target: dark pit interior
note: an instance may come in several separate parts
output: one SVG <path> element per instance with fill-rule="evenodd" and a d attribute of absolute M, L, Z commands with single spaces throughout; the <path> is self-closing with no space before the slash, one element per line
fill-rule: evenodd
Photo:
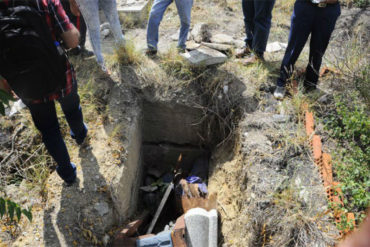
<path fill-rule="evenodd" d="M 211 154 L 211 147 L 206 143 L 211 143 L 204 137 L 206 136 L 205 125 L 200 121 L 202 118 L 202 112 L 198 109 L 176 104 L 155 103 L 144 101 L 143 106 L 142 168 L 143 166 L 142 181 L 139 194 L 139 200 L 140 210 L 149 210 L 151 215 L 150 221 L 143 225 L 141 232 L 146 232 L 149 225 L 161 201 L 167 187 L 169 183 L 174 182 L 175 185 L 182 178 L 186 178 L 191 175 L 201 177 L 202 181 L 207 183 L 208 177 L 208 167 Z M 175 195 L 176 192 L 172 191 L 160 215 L 152 233 L 156 234 L 173 225 L 177 219 L 182 213 Z"/>

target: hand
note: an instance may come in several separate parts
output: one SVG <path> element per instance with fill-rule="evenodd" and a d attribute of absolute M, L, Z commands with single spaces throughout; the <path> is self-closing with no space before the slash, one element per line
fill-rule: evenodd
<path fill-rule="evenodd" d="M 338 2 L 338 0 L 326 0 L 325 3 L 330 4 L 334 4 Z"/>
<path fill-rule="evenodd" d="M 80 12 L 79 8 L 75 0 L 70 0 L 70 9 L 72 14 L 76 16 L 80 16 L 81 15 Z"/>
<path fill-rule="evenodd" d="M 0 77 L 0 89 L 8 93 L 11 93 L 11 89 L 6 80 Z"/>

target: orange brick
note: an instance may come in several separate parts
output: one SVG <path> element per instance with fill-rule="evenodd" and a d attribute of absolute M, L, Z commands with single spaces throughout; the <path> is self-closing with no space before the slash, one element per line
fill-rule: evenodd
<path fill-rule="evenodd" d="M 347 221 L 348 223 L 353 225 L 355 227 L 356 226 L 354 213 L 348 213 L 347 216 Z"/>
<path fill-rule="evenodd" d="M 311 136 L 314 131 L 314 122 L 313 113 L 311 112 L 306 112 L 305 115 L 306 132 L 306 134 L 309 136 Z"/>
<path fill-rule="evenodd" d="M 317 135 L 314 135 L 312 140 L 313 152 L 314 160 L 315 162 L 321 159 L 322 157 L 322 148 L 321 137 Z"/>
<path fill-rule="evenodd" d="M 323 160 L 322 175 L 325 189 L 331 186 L 333 182 L 332 164 L 331 155 L 326 153 L 323 153 Z"/>

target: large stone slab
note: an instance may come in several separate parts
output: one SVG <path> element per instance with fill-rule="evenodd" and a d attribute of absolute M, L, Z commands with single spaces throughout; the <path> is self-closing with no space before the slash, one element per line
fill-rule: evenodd
<path fill-rule="evenodd" d="M 148 12 L 149 4 L 149 0 L 127 0 L 125 1 L 118 1 L 117 4 L 117 8 L 121 22 L 125 22 L 126 19 L 129 18 L 133 21 L 139 23 L 143 23 L 146 21 Z"/>
<path fill-rule="evenodd" d="M 232 48 L 232 46 L 230 45 L 222 44 L 212 43 L 202 42 L 201 44 L 204 46 L 223 52 L 231 52 Z"/>
<path fill-rule="evenodd" d="M 218 34 L 212 35 L 211 40 L 212 43 L 224 44 L 233 45 L 235 44 L 235 40 L 229 35 L 220 33 Z"/>
<path fill-rule="evenodd" d="M 187 245 L 190 247 L 217 247 L 217 219 L 218 215 L 216 210 L 214 209 L 208 212 L 206 210 L 199 208 L 195 208 L 188 211 L 185 215 L 186 235 L 185 234 Z"/>
<path fill-rule="evenodd" d="M 209 48 L 210 47 L 201 46 L 201 47 L 188 53 L 184 53 L 180 55 L 185 58 L 189 63 L 195 66 L 206 66 L 219 64 L 223 63 L 227 60 L 227 56 L 224 54 L 216 50 Z"/>

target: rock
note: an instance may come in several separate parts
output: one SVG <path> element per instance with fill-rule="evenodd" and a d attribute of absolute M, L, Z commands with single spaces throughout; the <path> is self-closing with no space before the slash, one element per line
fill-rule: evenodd
<path fill-rule="evenodd" d="M 96 219 L 92 228 L 91 231 L 102 236 L 107 232 L 107 230 L 112 228 L 116 223 L 116 217 L 114 214 L 112 207 L 107 202 L 103 201 L 99 201 L 99 202 L 89 205 L 85 208 L 81 208 L 82 212 L 82 218 L 91 219 Z"/>
<path fill-rule="evenodd" d="M 212 36 L 212 35 L 209 30 L 209 26 L 207 24 L 203 23 L 199 23 L 195 24 L 191 32 L 191 34 L 194 40 L 195 41 L 199 43 L 203 41 L 205 42 L 209 42 Z"/>
<path fill-rule="evenodd" d="M 193 40 L 189 40 L 191 41 L 186 42 L 186 49 L 189 50 L 193 50 L 198 49 L 201 45 L 197 43 Z"/>
<path fill-rule="evenodd" d="M 152 5 L 148 3 L 151 1 L 145 0 L 134 1 L 128 0 L 130 1 L 118 1 L 117 4 L 117 9 L 119 16 L 122 21 L 125 20 L 129 19 L 133 21 L 138 24 L 144 24 L 148 18 L 149 8 Z"/>
<path fill-rule="evenodd" d="M 199 208 L 195 208 L 190 210 L 185 214 L 186 236 L 185 235 L 187 246 L 198 246 L 217 247 L 217 211 L 214 209 L 208 212 L 206 210 Z"/>
<path fill-rule="evenodd" d="M 222 44 L 212 43 L 202 42 L 201 44 L 204 46 L 217 50 L 223 52 L 231 52 L 232 48 L 232 46 L 230 45 Z"/>
<path fill-rule="evenodd" d="M 268 43 L 266 49 L 267 52 L 276 52 L 287 48 L 287 44 L 285 43 L 278 42 L 274 42 L 272 43 Z"/>
<path fill-rule="evenodd" d="M 101 35 L 104 40 L 108 35 L 109 37 L 110 31 L 110 29 L 103 29 L 105 30 L 101 31 Z"/>
<path fill-rule="evenodd" d="M 227 56 L 224 54 L 216 50 L 206 47 L 202 46 L 196 50 L 191 51 L 188 53 L 181 54 L 181 56 L 185 58 L 189 63 L 196 66 L 200 66 L 202 65 L 206 66 L 219 64 L 223 63 L 227 60 Z"/>
<path fill-rule="evenodd" d="M 289 121 L 290 120 L 290 116 L 289 115 L 281 114 L 274 114 L 273 117 L 274 121 L 278 123 L 284 123 Z"/>
<path fill-rule="evenodd" d="M 245 45 L 245 41 L 243 40 L 234 40 L 234 46 L 239 47 L 244 47 Z"/>
<path fill-rule="evenodd" d="M 94 205 L 94 208 L 101 217 L 109 213 L 110 209 L 109 211 L 109 205 L 105 202 L 99 202 Z"/>
<path fill-rule="evenodd" d="M 106 29 L 110 29 L 110 24 L 107 22 L 106 22 L 100 25 L 100 31 L 102 31 Z"/>
<path fill-rule="evenodd" d="M 172 35 L 170 36 L 172 37 L 170 37 L 172 41 L 178 41 L 179 40 L 179 36 L 180 32 L 179 30 L 178 32 Z M 191 34 L 189 31 L 187 39 L 188 41 L 191 40 Z"/>
<path fill-rule="evenodd" d="M 225 34 L 216 34 L 211 37 L 211 42 L 214 43 L 223 44 L 234 45 L 235 43 L 234 38 L 230 36 Z"/>

